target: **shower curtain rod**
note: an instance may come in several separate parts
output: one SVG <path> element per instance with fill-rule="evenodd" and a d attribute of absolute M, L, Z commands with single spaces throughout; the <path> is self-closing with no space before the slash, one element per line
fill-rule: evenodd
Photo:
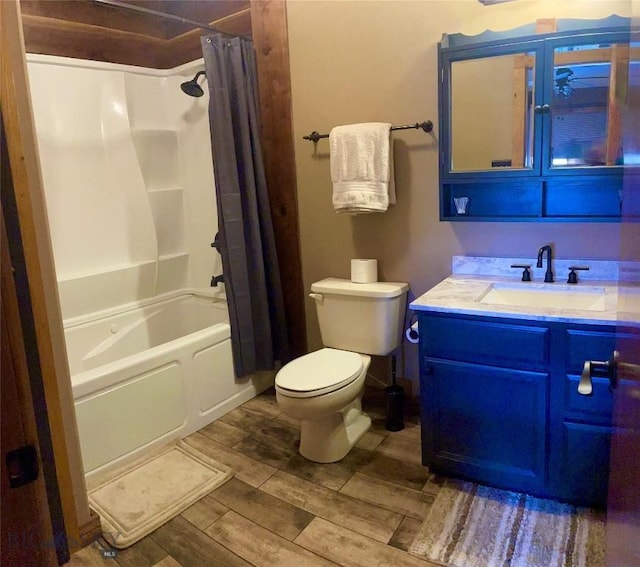
<path fill-rule="evenodd" d="M 248 37 L 246 36 L 227 33 L 220 30 L 207 24 L 185 18 L 175 15 L 135 5 L 130 4 L 116 0 L 91 0 L 95 3 L 101 4 L 143 13 L 165 19 L 176 21 L 184 24 L 188 24 L 210 31 L 233 37 Z"/>
<path fill-rule="evenodd" d="M 390 130 L 420 129 L 427 133 L 433 130 L 433 122 L 429 120 L 424 122 L 400 126 L 391 126 Z M 303 139 L 312 141 L 315 143 L 320 139 L 329 138 L 329 134 L 320 134 L 316 131 L 313 131 L 310 135 L 304 136 L 303 135 Z"/>

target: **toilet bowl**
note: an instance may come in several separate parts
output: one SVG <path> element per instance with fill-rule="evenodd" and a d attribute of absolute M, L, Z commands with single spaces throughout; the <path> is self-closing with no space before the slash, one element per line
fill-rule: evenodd
<path fill-rule="evenodd" d="M 357 283 L 339 278 L 327 278 L 312 284 L 310 297 L 314 300 L 323 344 L 325 348 L 305 355 L 286 364 L 278 373 L 275 380 L 276 398 L 281 410 L 292 418 L 300 420 L 300 454 L 311 461 L 329 463 L 342 459 L 371 426 L 371 420 L 362 410 L 361 401 L 366 374 L 371 361 L 370 355 L 386 356 L 400 345 L 408 284 L 400 282 Z"/>
<path fill-rule="evenodd" d="M 371 425 L 371 418 L 362 412 L 361 401 L 365 379 L 371 360 L 368 355 L 330 348 L 324 348 L 296 359 L 283 367 L 276 376 L 275 385 L 277 402 L 285 414 L 300 421 L 300 454 L 309 460 L 320 463 L 329 463 L 341 460 L 369 429 Z"/>

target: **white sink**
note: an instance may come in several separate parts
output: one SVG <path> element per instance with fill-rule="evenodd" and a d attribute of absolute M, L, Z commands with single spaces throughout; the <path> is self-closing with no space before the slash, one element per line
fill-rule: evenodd
<path fill-rule="evenodd" d="M 547 284 L 530 284 L 524 283 L 520 285 L 505 283 L 493 283 L 487 289 L 477 300 L 481 303 L 487 304 L 543 308 L 598 311 L 605 311 L 605 289 L 601 287 L 580 287 L 567 285 Z"/>

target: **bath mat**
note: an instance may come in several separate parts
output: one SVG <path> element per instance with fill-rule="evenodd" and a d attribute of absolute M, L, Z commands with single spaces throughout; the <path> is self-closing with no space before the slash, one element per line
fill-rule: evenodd
<path fill-rule="evenodd" d="M 180 442 L 156 454 L 90 491 L 88 495 L 90 504 L 100 516 L 105 539 L 113 546 L 121 549 L 131 545 L 174 517 L 198 500 L 231 478 L 234 474 L 228 469 L 184 443 Z"/>
<path fill-rule="evenodd" d="M 518 493 L 495 489 L 471 483 L 449 479 L 440 490 L 426 518 L 409 550 L 411 554 L 448 567 L 597 567 L 604 566 L 605 514 L 590 510 Z"/>

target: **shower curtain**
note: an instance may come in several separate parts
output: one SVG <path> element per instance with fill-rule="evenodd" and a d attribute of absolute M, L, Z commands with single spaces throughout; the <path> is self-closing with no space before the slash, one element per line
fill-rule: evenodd
<path fill-rule="evenodd" d="M 235 373 L 238 378 L 258 370 L 274 369 L 276 361 L 287 362 L 290 357 L 281 284 L 261 150 L 256 65 L 252 40 L 215 33 L 201 38 L 210 98 L 209 103 L 209 115 L 217 200 L 220 246 L 230 318 L 231 336 Z"/>

